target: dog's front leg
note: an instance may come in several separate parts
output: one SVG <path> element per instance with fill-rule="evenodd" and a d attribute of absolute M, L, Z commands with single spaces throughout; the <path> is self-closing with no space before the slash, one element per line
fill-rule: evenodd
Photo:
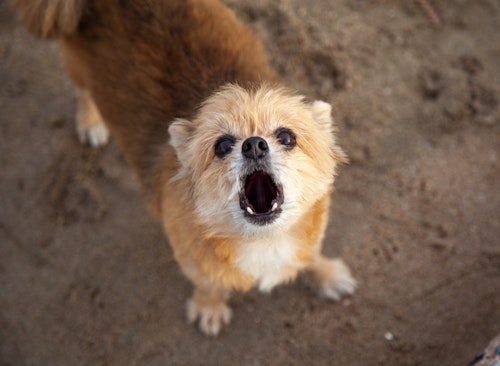
<path fill-rule="evenodd" d="M 214 336 L 218 334 L 224 325 L 226 325 L 230 322 L 232 315 L 231 309 L 228 307 L 227 302 L 230 294 L 228 290 L 221 286 L 207 282 L 202 284 L 198 284 L 195 289 L 192 297 L 187 304 L 187 316 L 190 323 L 199 320 L 199 328 L 205 334 Z"/>
<path fill-rule="evenodd" d="M 305 269 L 305 274 L 308 279 L 318 291 L 320 296 L 327 299 L 338 301 L 344 296 L 353 294 L 356 287 L 356 281 L 352 276 L 348 267 L 341 259 L 330 259 L 320 254 L 319 253 L 312 263 Z"/>

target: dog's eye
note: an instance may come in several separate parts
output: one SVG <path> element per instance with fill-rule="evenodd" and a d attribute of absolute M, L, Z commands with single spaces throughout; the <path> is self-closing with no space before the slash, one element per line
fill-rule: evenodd
<path fill-rule="evenodd" d="M 235 139 L 231 136 L 223 136 L 218 139 L 215 145 L 215 155 L 219 158 L 223 158 L 233 150 L 233 147 L 235 143 Z"/>
<path fill-rule="evenodd" d="M 276 131 L 276 136 L 279 142 L 283 145 L 290 149 L 296 146 L 296 137 L 294 133 L 289 129 L 285 128 L 281 128 Z"/>

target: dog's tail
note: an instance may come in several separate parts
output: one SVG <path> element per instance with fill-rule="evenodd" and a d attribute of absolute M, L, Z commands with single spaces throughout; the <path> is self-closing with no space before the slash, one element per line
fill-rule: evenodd
<path fill-rule="evenodd" d="M 54 38 L 57 37 L 68 36 L 75 32 L 86 9 L 88 0 L 11 0 L 12 5 L 18 10 L 21 19 L 28 31 L 36 37 L 40 39 Z"/>

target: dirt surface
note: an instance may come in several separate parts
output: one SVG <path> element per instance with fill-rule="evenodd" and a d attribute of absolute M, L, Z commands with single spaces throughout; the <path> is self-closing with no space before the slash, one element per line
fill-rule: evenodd
<path fill-rule="evenodd" d="M 467 365 L 500 330 L 500 3 L 496 0 L 433 0 L 444 21 L 440 28 L 412 1 L 323 0 L 309 1 L 227 1 L 230 6 L 264 38 L 273 64 L 294 89 L 332 103 L 342 145 L 352 162 L 340 170 L 324 252 L 344 257 L 360 283 L 356 295 L 337 304 L 318 299 L 302 281 L 275 289 L 269 296 L 254 291 L 233 296 L 234 322 L 216 339 L 206 339 L 184 318 L 184 305 L 192 287 L 182 275 L 159 225 L 149 215 L 136 182 L 114 143 L 96 151 L 78 144 L 74 130 L 75 97 L 62 69 L 57 42 L 37 42 L 28 36 L 4 1 L 0 1 L 0 365 L 164 365 L 168 364 L 245 365 Z"/>

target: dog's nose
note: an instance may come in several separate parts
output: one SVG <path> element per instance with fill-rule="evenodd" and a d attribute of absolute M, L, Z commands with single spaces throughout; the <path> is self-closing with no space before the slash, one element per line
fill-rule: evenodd
<path fill-rule="evenodd" d="M 242 147 L 242 153 L 245 157 L 250 159 L 257 160 L 263 158 L 267 153 L 269 148 L 267 142 L 263 138 L 254 136 L 247 139 L 243 142 Z"/>

